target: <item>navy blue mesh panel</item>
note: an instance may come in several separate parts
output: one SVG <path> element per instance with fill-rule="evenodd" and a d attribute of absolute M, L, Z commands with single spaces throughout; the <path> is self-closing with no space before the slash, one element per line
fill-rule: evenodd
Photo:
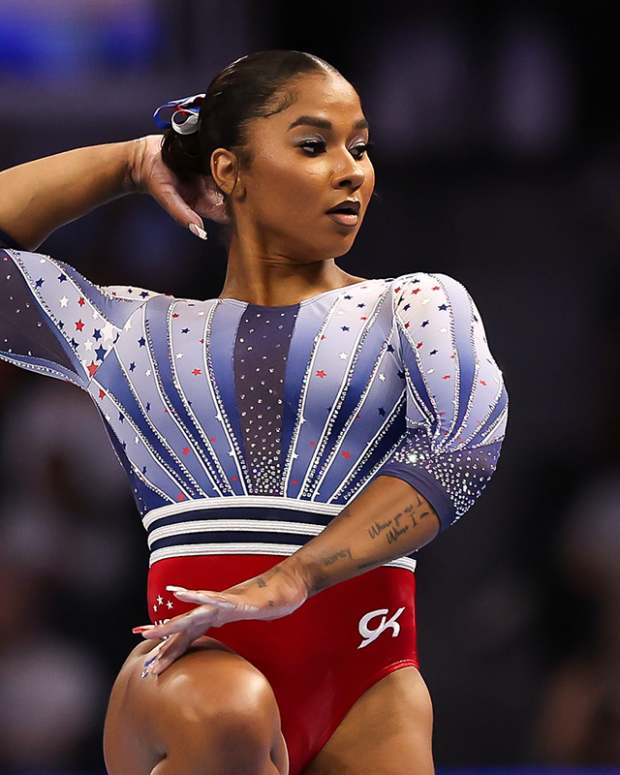
<path fill-rule="evenodd" d="M 246 463 L 250 473 L 253 494 L 278 495 L 281 481 L 281 446 L 284 378 L 291 337 L 298 311 L 299 305 L 271 307 L 248 305 L 241 319 L 238 330 L 234 353 L 236 393 L 243 436 Z"/>

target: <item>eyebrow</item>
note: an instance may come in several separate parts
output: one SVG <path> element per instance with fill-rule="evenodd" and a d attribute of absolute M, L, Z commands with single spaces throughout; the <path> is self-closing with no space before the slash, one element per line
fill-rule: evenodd
<path fill-rule="evenodd" d="M 328 120 L 314 116 L 302 115 L 290 124 L 287 131 L 299 125 L 308 125 L 323 129 L 332 130 L 332 123 Z M 356 121 L 353 125 L 353 129 L 368 129 L 369 127 L 368 121 L 364 118 L 363 118 Z"/>

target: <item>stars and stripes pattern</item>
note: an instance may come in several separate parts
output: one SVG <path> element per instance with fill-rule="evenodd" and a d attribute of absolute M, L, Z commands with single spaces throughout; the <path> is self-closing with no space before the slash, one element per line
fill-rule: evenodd
<path fill-rule="evenodd" d="M 506 427 L 508 401 L 501 372 L 490 354 L 481 318 L 467 290 L 450 276 L 417 272 L 393 278 L 368 280 L 320 294 L 292 306 L 262 307 L 234 299 L 187 300 L 135 287 L 94 285 L 67 263 L 37 253 L 0 249 L 0 358 L 22 367 L 76 384 L 88 392 L 101 415 L 115 451 L 130 480 L 134 498 L 148 534 L 151 563 L 170 557 L 231 553 L 290 554 L 320 532 L 369 481 L 380 475 L 398 476 L 413 484 L 435 506 L 444 529 L 472 507 L 495 469 Z M 414 570 L 414 558 L 403 558 L 395 564 Z"/>

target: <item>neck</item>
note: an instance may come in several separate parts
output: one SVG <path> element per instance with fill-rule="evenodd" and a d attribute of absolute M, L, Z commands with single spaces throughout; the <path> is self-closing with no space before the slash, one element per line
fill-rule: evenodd
<path fill-rule="evenodd" d="M 274 255 L 248 258 L 233 250 L 231 245 L 224 285 L 218 298 L 232 298 L 262 306 L 282 306 L 295 304 L 321 292 L 338 288 L 362 281 L 366 278 L 351 275 L 338 267 L 333 258 L 307 263 L 295 261 L 283 256 Z"/>

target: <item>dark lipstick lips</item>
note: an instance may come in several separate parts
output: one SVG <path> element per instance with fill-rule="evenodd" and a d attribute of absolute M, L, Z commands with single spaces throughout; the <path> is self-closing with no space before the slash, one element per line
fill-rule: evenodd
<path fill-rule="evenodd" d="M 360 202 L 356 200 L 347 199 L 342 201 L 325 212 L 329 213 L 340 212 L 352 214 L 359 214 L 360 208 Z M 338 209 L 347 205 L 346 209 L 340 210 Z"/>

